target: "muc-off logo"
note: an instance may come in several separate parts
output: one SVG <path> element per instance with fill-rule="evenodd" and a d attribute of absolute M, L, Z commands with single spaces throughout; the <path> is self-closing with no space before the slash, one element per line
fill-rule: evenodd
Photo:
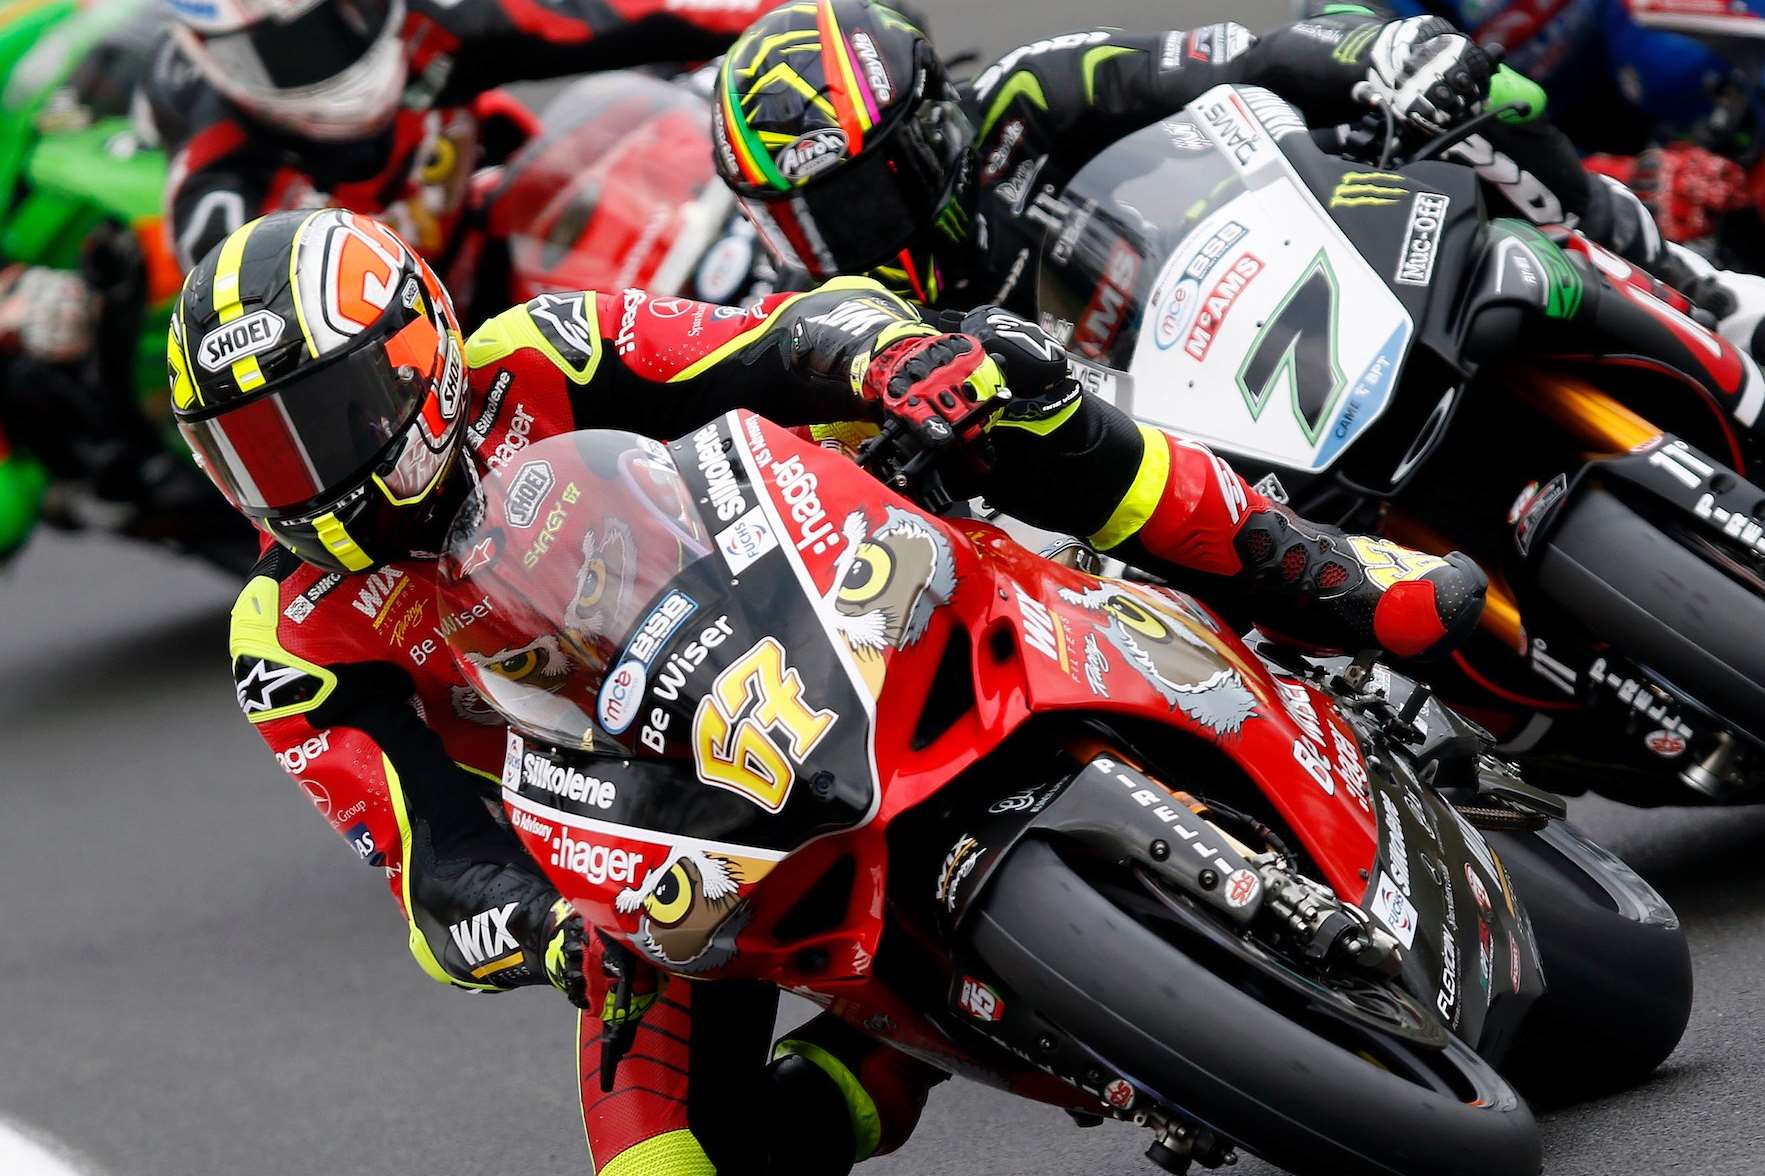
<path fill-rule="evenodd" d="M 1421 192 L 1414 196 L 1395 280 L 1399 285 L 1426 286 L 1430 284 L 1438 252 L 1438 246 L 1451 198 L 1439 193 Z"/>
<path fill-rule="evenodd" d="M 505 514 L 508 524 L 517 528 L 529 528 L 535 521 L 543 502 L 556 482 L 550 463 L 545 461 L 530 461 L 521 466 L 510 483 Z"/>
<path fill-rule="evenodd" d="M 218 372 L 239 360 L 260 354 L 276 345 L 285 329 L 285 319 L 265 308 L 215 328 L 204 336 L 199 347 L 198 363 L 208 372 Z"/>
<path fill-rule="evenodd" d="M 799 137 L 779 152 L 775 159 L 780 173 L 788 180 L 803 181 L 832 167 L 847 155 L 848 142 L 844 132 L 836 128 L 820 128 Z"/>

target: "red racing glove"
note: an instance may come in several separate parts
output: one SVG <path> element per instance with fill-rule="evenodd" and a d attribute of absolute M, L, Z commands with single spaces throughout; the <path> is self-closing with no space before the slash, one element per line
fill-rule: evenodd
<path fill-rule="evenodd" d="M 974 336 L 963 334 L 920 334 L 886 343 L 871 357 L 861 379 L 860 395 L 879 406 L 886 417 L 900 421 L 925 448 L 937 448 L 954 443 L 968 443 L 980 439 L 993 415 L 976 409 L 987 401 L 998 400 L 1002 407 L 1007 395 L 1000 369 Z"/>

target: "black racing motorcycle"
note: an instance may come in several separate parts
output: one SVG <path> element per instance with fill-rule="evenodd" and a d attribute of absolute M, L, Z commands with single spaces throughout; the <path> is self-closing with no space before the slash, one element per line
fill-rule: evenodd
<path fill-rule="evenodd" d="M 1372 114 L 1338 155 L 1324 150 L 1287 103 L 1256 87 L 1217 87 L 1177 116 L 1148 126 L 1104 150 L 1062 190 L 1031 193 L 1053 224 L 1042 247 L 1040 293 L 1044 322 L 1067 342 L 1085 384 L 1141 418 L 1208 442 L 1272 495 L 1311 517 L 1384 532 L 1423 551 L 1466 550 L 1493 576 L 1482 631 L 1434 680 L 1444 696 L 1497 732 L 1531 778 L 1564 792 L 1598 791 L 1638 804 L 1765 800 L 1765 491 L 1745 476 L 1762 454 L 1765 381 L 1752 360 L 1719 337 L 1682 296 L 1578 235 L 1489 215 L 1473 169 L 1436 158 L 1497 111 L 1415 148 L 1392 121 Z"/>

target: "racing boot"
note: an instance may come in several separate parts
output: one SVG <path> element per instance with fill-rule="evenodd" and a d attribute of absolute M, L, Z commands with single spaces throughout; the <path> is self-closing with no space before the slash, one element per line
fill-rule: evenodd
<path fill-rule="evenodd" d="M 1286 508 L 1273 502 L 1247 514 L 1233 544 L 1243 563 L 1240 579 L 1248 579 L 1258 597 L 1259 616 L 1299 636 L 1339 629 L 1363 645 L 1375 644 L 1398 657 L 1421 659 L 1435 658 L 1465 641 L 1481 616 L 1488 580 L 1469 556 L 1456 552 L 1438 558 L 1382 538 L 1353 534 L 1300 519 Z M 1341 636 L 1327 642 L 1340 645 Z"/>
<path fill-rule="evenodd" d="M 1312 644 L 1356 650 L 1377 645 L 1397 657 L 1423 659 L 1440 656 L 1468 637 L 1481 614 L 1488 579 L 1470 558 L 1460 553 L 1434 557 L 1382 538 L 1357 535 L 1303 519 L 1246 481 L 1204 445 L 1139 425 L 1143 443 L 1138 487 L 1156 478 L 1154 493 L 1130 489 L 1098 544 L 1129 563 L 1145 567 L 1167 564 L 1226 579 L 1229 586 L 1248 591 L 1250 615 L 1262 627 Z M 1109 532 L 1122 515 L 1143 512 L 1118 543 Z"/>

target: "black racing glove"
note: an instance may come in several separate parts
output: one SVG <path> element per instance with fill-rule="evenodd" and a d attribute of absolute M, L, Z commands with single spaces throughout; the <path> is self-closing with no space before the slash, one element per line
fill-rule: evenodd
<path fill-rule="evenodd" d="M 565 898 L 559 897 L 551 906 L 548 916 L 548 930 L 543 959 L 543 968 L 546 980 L 560 990 L 576 1007 L 587 1010 L 591 1008 L 588 989 L 586 955 L 589 940 L 583 919 Z"/>
<path fill-rule="evenodd" d="M 1078 397 L 1079 387 L 1069 368 L 1067 352 L 1039 325 L 997 307 L 981 307 L 966 314 L 955 329 L 978 339 L 988 356 L 999 366 L 1013 399 L 999 416 L 1004 423 L 1031 424 L 1049 419 L 1066 410 Z"/>
<path fill-rule="evenodd" d="M 1434 133 L 1454 126 L 1481 110 L 1488 93 L 1494 66 L 1487 52 L 1441 17 L 1423 16 L 1390 22 L 1381 31 L 1372 48 L 1367 80 L 1379 91 L 1396 116 L 1425 132 Z"/>

